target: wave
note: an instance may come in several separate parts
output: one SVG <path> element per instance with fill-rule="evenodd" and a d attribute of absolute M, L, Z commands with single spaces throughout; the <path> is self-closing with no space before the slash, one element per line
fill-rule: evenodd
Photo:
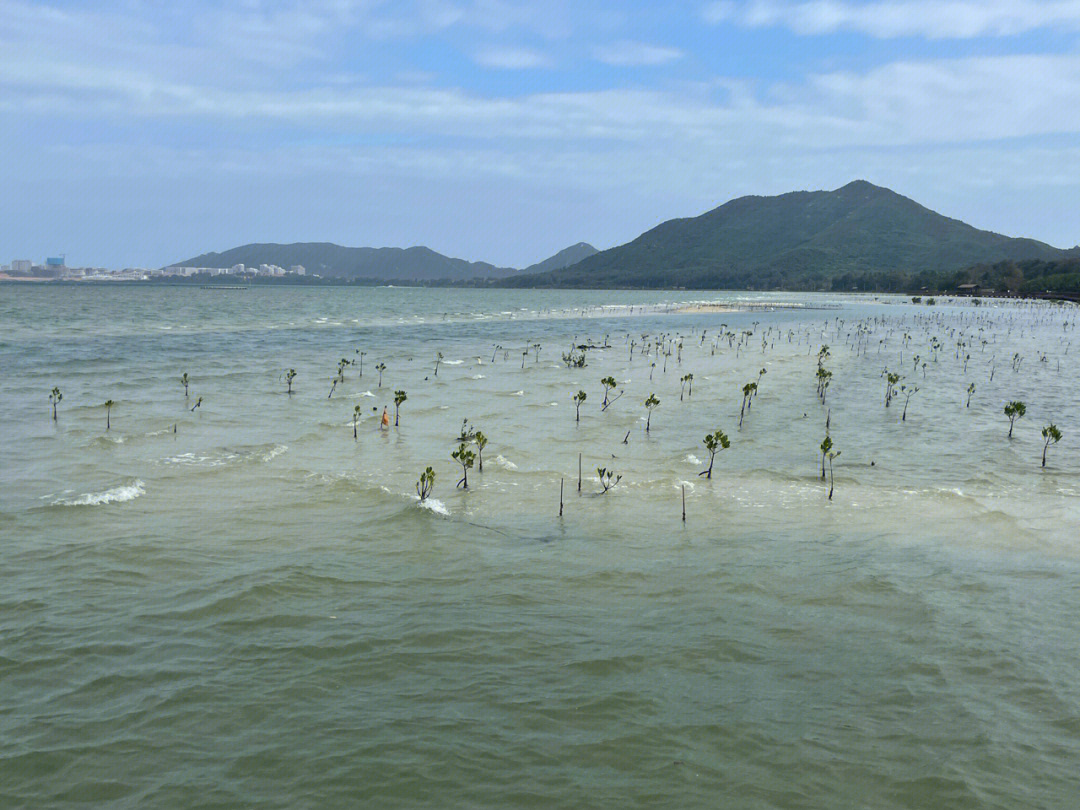
<path fill-rule="evenodd" d="M 128 502 L 144 494 L 146 489 L 142 480 L 135 479 L 130 483 L 120 485 L 103 491 L 87 493 L 74 497 L 57 499 L 53 501 L 53 505 L 64 506 L 88 506 Z"/>
<path fill-rule="evenodd" d="M 471 375 L 468 379 L 474 380 L 478 380 L 485 379 L 485 375 L 479 374 L 475 374 L 477 375 Z"/>
<path fill-rule="evenodd" d="M 412 496 L 417 498 L 417 506 L 443 516 L 449 516 L 450 512 L 442 501 L 430 497 L 422 501 L 419 500 L 418 496 Z"/>
<path fill-rule="evenodd" d="M 462 360 L 443 360 L 440 362 L 444 365 L 453 366 L 461 365 L 465 362 Z"/>
<path fill-rule="evenodd" d="M 693 454 L 687 454 L 684 460 L 687 463 L 694 465 L 701 465 L 703 462 Z"/>
<path fill-rule="evenodd" d="M 505 469 L 513 471 L 518 469 L 517 465 L 510 461 L 500 454 L 496 456 L 495 461 L 496 465 Z"/>

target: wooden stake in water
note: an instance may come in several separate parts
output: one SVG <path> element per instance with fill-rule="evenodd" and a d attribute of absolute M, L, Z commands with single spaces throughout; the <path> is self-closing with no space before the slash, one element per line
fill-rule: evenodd
<path fill-rule="evenodd" d="M 564 480 L 562 477 L 560 480 L 560 494 L 559 515 L 560 519 L 563 515 L 563 511 L 564 503 L 563 499 L 564 485 Z"/>
<path fill-rule="evenodd" d="M 582 482 L 582 455 L 583 454 L 579 453 L 579 464 L 578 489 L 578 493 L 581 494 Z"/>
<path fill-rule="evenodd" d="M 682 491 L 682 522 L 686 523 L 686 510 L 685 489 L 685 485 L 682 485 L 681 489 Z"/>

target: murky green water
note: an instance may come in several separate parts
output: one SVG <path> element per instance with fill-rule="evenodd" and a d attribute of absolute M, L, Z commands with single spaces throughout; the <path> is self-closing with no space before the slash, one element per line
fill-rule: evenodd
<path fill-rule="evenodd" d="M 427 807 L 1072 808 L 1080 791 L 1080 441 L 1076 309 L 1027 304 L 914 306 L 897 299 L 685 293 L 334 289 L 0 287 L 0 807 Z M 450 454 L 464 417 L 491 439 L 464 492 Z M 902 422 L 903 397 L 884 408 L 885 367 L 919 388 Z M 826 414 L 837 450 L 833 502 L 819 476 Z M 702 437 L 719 426 L 732 438 L 706 482 Z M 824 407 L 814 393 L 818 351 L 828 343 L 833 376 Z M 431 509 L 417 505 L 413 484 L 427 464 L 438 472 Z M 407 391 L 399 427 L 378 431 L 378 416 L 399 388 Z M 676 313 L 676 305 L 709 300 L 752 307 L 732 312 Z M 1041 469 L 1041 427 L 1053 420 L 1066 434 Z M 559 359 L 573 344 L 605 344 L 574 370 Z M 1016 398 L 1028 404 L 1010 442 L 1002 404 Z M 601 414 L 601 377 L 611 374 L 625 393 Z M 597 465 L 624 476 L 607 495 L 598 495 Z M 760 391 L 738 429 L 743 384 L 756 381 Z M 363 357 L 328 397 L 339 358 L 357 359 Z M 644 400 L 651 391 L 661 400 L 646 435 Z M 47 399 L 53 384 L 64 392 L 54 424 Z M 684 375 L 693 374 L 693 394 L 679 401 Z M 587 391 L 579 423 L 570 396 Z M 577 494 L 578 453 L 583 455 L 583 493 Z M 297 369 L 292 397 L 282 376 Z M 104 400 L 115 400 L 107 433 Z"/>

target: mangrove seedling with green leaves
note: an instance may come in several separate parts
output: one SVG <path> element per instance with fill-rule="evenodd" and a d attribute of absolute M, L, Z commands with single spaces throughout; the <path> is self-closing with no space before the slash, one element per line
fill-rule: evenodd
<path fill-rule="evenodd" d="M 1019 419 L 1023 418 L 1026 414 L 1026 405 L 1021 401 L 1014 401 L 1007 403 L 1004 407 L 1004 415 L 1009 418 L 1010 425 L 1009 429 L 1008 438 L 1011 439 L 1015 422 Z"/>
<path fill-rule="evenodd" d="M 428 466 L 421 474 L 416 485 L 417 494 L 422 504 L 431 494 L 435 480 L 436 475 L 432 467 Z"/>
<path fill-rule="evenodd" d="M 454 461 L 461 465 L 463 472 L 463 477 L 457 483 L 456 487 L 460 487 L 464 489 L 468 489 L 467 474 L 468 469 L 472 468 L 476 457 L 474 452 L 468 448 L 467 444 L 461 443 L 457 450 L 451 452 L 451 456 Z"/>
<path fill-rule="evenodd" d="M 477 448 L 478 471 L 483 473 L 483 467 L 482 454 L 484 449 L 488 443 L 487 437 L 480 431 L 476 431 L 474 438 L 474 442 Z"/>
<path fill-rule="evenodd" d="M 184 388 L 185 392 L 185 398 L 188 398 L 189 394 L 189 377 L 186 372 L 181 375 L 180 381 Z"/>
<path fill-rule="evenodd" d="M 363 363 L 366 352 L 362 351 L 359 348 L 355 350 L 355 353 L 359 355 L 360 358 L 359 375 L 362 379 L 363 375 Z"/>
<path fill-rule="evenodd" d="M 394 424 L 396 428 L 399 424 L 399 408 L 402 403 L 407 400 L 407 393 L 403 390 L 396 390 L 394 395 L 395 413 L 395 420 Z"/>
<path fill-rule="evenodd" d="M 114 405 L 114 401 L 110 399 L 104 403 L 105 410 L 106 408 L 107 425 L 106 427 L 107 431 L 111 430 L 111 409 Z"/>
<path fill-rule="evenodd" d="M 296 370 L 291 368 L 286 371 L 285 375 L 285 379 L 287 383 L 287 392 L 290 396 L 293 393 L 292 388 L 292 384 L 297 374 Z"/>
<path fill-rule="evenodd" d="M 747 408 L 748 404 L 751 400 L 757 388 L 757 383 L 751 382 L 744 385 L 742 389 L 743 397 L 740 413 L 739 422 L 739 428 L 741 428 L 743 422 L 744 414 Z"/>
<path fill-rule="evenodd" d="M 355 405 L 353 411 L 352 427 L 353 429 L 354 441 L 358 440 L 358 435 L 357 428 L 362 410 L 361 405 Z"/>
<path fill-rule="evenodd" d="M 1046 462 L 1047 450 L 1051 443 L 1056 444 L 1061 440 L 1063 434 L 1055 424 L 1051 423 L 1042 429 L 1041 434 L 1044 439 L 1044 446 L 1042 454 L 1042 467 L 1045 468 Z"/>
<path fill-rule="evenodd" d="M 651 415 L 654 409 L 659 406 L 660 400 L 656 397 L 654 393 L 650 393 L 643 406 L 647 409 L 648 413 L 646 428 L 646 432 L 649 432 L 651 425 Z"/>
<path fill-rule="evenodd" d="M 63 395 L 58 386 L 54 386 L 49 395 L 49 400 L 52 410 L 52 418 L 55 423 L 57 420 L 57 406 L 62 399 Z"/>
<path fill-rule="evenodd" d="M 201 407 L 203 400 L 202 396 L 198 396 L 194 404 L 190 410 L 193 412 L 198 408 Z"/>
<path fill-rule="evenodd" d="M 710 455 L 707 469 L 699 473 L 699 476 L 704 476 L 710 480 L 716 454 L 722 450 L 727 449 L 730 445 L 730 441 L 726 434 L 720 429 L 716 429 L 714 432 L 706 435 L 703 441 L 706 448 Z"/>
<path fill-rule="evenodd" d="M 825 468 L 826 458 L 833 446 L 833 441 L 830 436 L 826 435 L 820 446 L 820 448 L 822 455 L 821 480 L 825 481 Z"/>
<path fill-rule="evenodd" d="M 604 390 L 604 396 L 602 404 L 602 411 L 606 410 L 609 404 L 609 397 L 610 391 L 616 387 L 617 383 L 614 377 L 609 375 L 610 376 L 603 377 L 600 382 Z"/>
<path fill-rule="evenodd" d="M 573 395 L 573 400 L 575 404 L 576 412 L 576 422 L 580 422 L 580 408 L 587 398 L 587 393 L 583 390 L 578 390 L 580 391 Z"/>
<path fill-rule="evenodd" d="M 621 480 L 622 475 L 616 475 L 615 471 L 604 468 L 597 468 L 598 477 L 602 488 L 602 494 L 605 494 Z"/>
<path fill-rule="evenodd" d="M 437 352 L 435 361 L 434 376 L 438 375 L 439 366 L 444 357 L 443 353 L 441 351 Z"/>
<path fill-rule="evenodd" d="M 885 396 L 885 407 L 889 407 L 892 399 L 895 395 L 894 390 L 895 385 L 900 381 L 901 375 L 896 373 L 892 373 L 885 371 L 887 384 Z"/>
<path fill-rule="evenodd" d="M 967 388 L 967 397 L 966 401 L 965 408 L 969 408 L 970 404 L 971 398 L 976 389 L 976 385 L 973 381 Z"/>
<path fill-rule="evenodd" d="M 680 401 L 683 401 L 683 396 L 686 391 L 688 384 L 689 386 L 689 395 L 692 396 L 692 391 L 693 373 L 688 373 L 680 378 L 682 389 L 680 393 Z"/>
<path fill-rule="evenodd" d="M 464 418 L 462 424 L 458 439 L 459 442 L 466 443 L 470 443 L 475 439 L 476 431 L 469 426 L 468 418 Z"/>
<path fill-rule="evenodd" d="M 383 373 L 386 369 L 385 363 L 381 362 L 374 368 L 379 372 L 379 376 L 378 387 L 382 387 L 382 379 Z"/>

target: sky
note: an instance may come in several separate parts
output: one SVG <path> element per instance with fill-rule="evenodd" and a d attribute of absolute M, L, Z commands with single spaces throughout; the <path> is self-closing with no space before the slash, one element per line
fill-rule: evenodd
<path fill-rule="evenodd" d="M 870 180 L 978 227 L 1067 247 L 1080 243 L 1080 0 L 707 0 L 703 2 L 448 0 L 51 0 L 0 0 L 0 263 L 66 254 L 69 266 L 153 267 L 250 242 L 329 241 L 352 246 L 428 246 L 447 255 L 520 268 L 581 240 L 603 248 L 623 243 L 666 219 L 698 215 L 739 195 L 836 188 L 854 179 Z"/>

